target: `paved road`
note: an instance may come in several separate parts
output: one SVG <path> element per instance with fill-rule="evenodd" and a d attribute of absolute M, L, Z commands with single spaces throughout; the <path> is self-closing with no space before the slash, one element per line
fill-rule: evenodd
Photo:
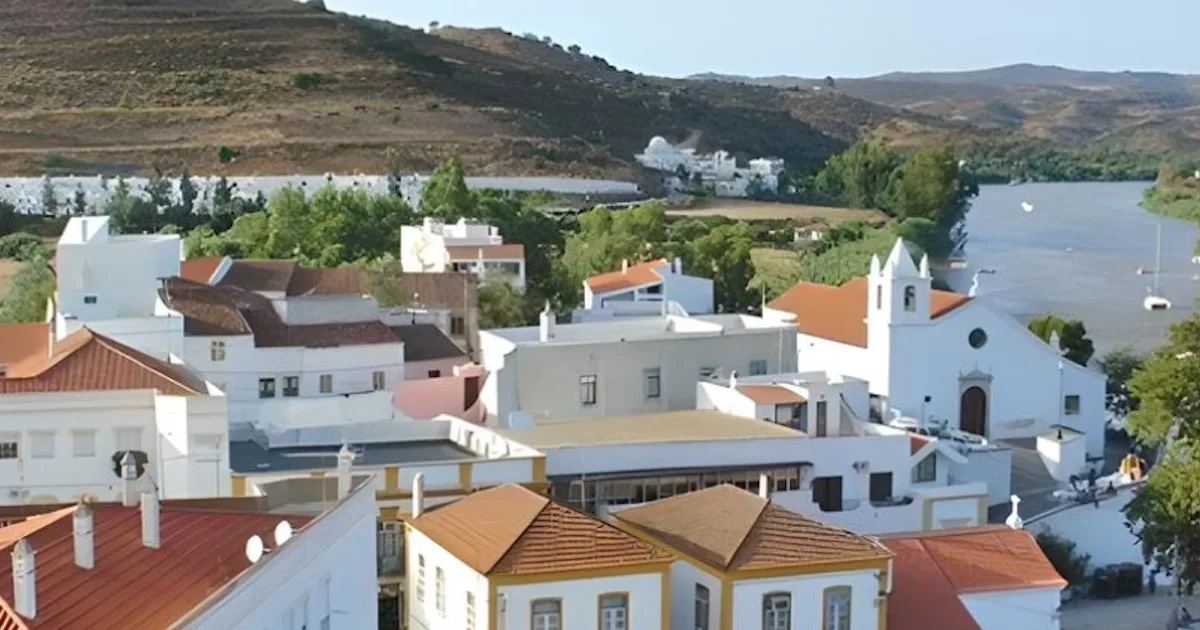
<path fill-rule="evenodd" d="M 1113 600 L 1088 600 L 1064 604 L 1061 611 L 1061 630 L 1167 630 L 1172 609 L 1176 601 L 1174 597 L 1161 594 L 1145 595 L 1133 598 Z M 1200 617 L 1200 596 L 1184 597 L 1184 604 L 1193 615 Z M 1193 624 L 1196 628 L 1200 629 L 1200 624 Z"/>

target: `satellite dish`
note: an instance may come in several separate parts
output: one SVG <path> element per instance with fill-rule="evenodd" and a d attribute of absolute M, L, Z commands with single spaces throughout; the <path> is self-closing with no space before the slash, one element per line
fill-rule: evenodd
<path fill-rule="evenodd" d="M 277 547 L 281 546 L 291 538 L 293 534 L 293 528 L 287 520 L 283 520 L 278 523 L 274 529 L 274 541 Z"/>
<path fill-rule="evenodd" d="M 265 548 L 262 539 L 257 535 L 253 535 L 246 541 L 245 552 L 247 558 L 252 564 L 256 563 L 265 553 Z"/>

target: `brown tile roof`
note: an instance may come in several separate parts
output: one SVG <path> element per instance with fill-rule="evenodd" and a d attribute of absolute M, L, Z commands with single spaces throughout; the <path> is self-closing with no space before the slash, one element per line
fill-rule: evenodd
<path fill-rule="evenodd" d="M 297 264 L 294 260 L 244 260 L 233 260 L 228 270 L 218 284 L 220 286 L 231 286 L 248 291 L 269 292 L 286 292 Z"/>
<path fill-rule="evenodd" d="M 360 295 L 364 293 L 363 273 L 360 268 L 350 266 L 333 268 L 307 267 L 290 260 L 241 259 L 232 261 L 228 270 L 217 284 L 221 286 L 256 292 L 281 292 L 290 297 L 309 295 L 332 295 L 345 294 Z M 198 281 L 185 275 L 187 279 Z"/>
<path fill-rule="evenodd" d="M 471 274 L 451 272 L 437 273 L 424 273 L 412 272 L 401 274 L 401 284 L 407 299 L 405 306 L 416 308 L 428 308 L 454 310 L 464 310 L 475 307 L 477 300 L 477 279 Z"/>
<path fill-rule="evenodd" d="M 887 612 L 887 630 L 927 630 L 934 627 L 940 630 L 982 630 L 961 600 L 954 588 L 918 540 L 895 539 L 883 541 L 885 545 L 894 553 L 892 591 L 888 597 Z"/>
<path fill-rule="evenodd" d="M 551 574 L 565 571 L 646 566 L 648 571 L 670 561 L 670 554 L 610 525 L 561 505 L 520 486 L 510 484 L 471 494 L 455 502 L 429 510 L 409 524 L 475 570 L 483 575 L 528 575 Z"/>
<path fill-rule="evenodd" d="M 311 517 L 283 516 L 258 512 L 228 512 L 174 509 L 165 504 L 161 509 L 161 547 L 153 550 L 142 545 L 140 509 L 108 504 L 93 505 L 95 566 L 89 570 L 75 566 L 72 529 L 74 506 L 0 530 L 0 612 L 0 628 L 28 630 L 61 630 L 85 628 L 92 630 L 155 630 L 171 626 L 250 567 L 244 551 L 246 539 L 255 534 L 269 541 L 275 525 L 285 518 L 302 534 Z M 37 553 L 37 617 L 35 621 L 18 617 L 12 612 L 13 592 L 11 547 L 23 537 Z"/>
<path fill-rule="evenodd" d="M 886 559 L 892 554 L 872 539 L 794 513 L 756 495 L 729 485 L 721 485 L 617 512 L 613 518 L 635 527 L 666 545 L 721 571 L 749 570 L 786 567 L 800 567 L 859 560 Z"/>
<path fill-rule="evenodd" d="M 364 294 L 363 271 L 358 267 L 318 268 L 296 266 L 289 281 L 286 292 L 288 296 L 319 295 L 334 295 L 343 294 L 360 295 Z"/>
<path fill-rule="evenodd" d="M 240 293 L 181 278 L 169 278 L 164 281 L 163 300 L 165 304 L 184 315 L 184 331 L 187 335 L 210 336 L 243 335 L 252 333 L 249 324 L 239 311 L 233 298 Z"/>
<path fill-rule="evenodd" d="M 390 328 L 404 344 L 404 356 L 405 362 L 426 361 L 453 358 L 465 358 L 467 354 L 442 332 L 435 324 L 414 324 L 402 326 L 394 326 Z"/>
<path fill-rule="evenodd" d="M 805 402 L 806 398 L 795 391 L 786 387 L 778 385 L 739 385 L 736 390 L 757 404 L 764 405 L 775 405 L 801 403 Z"/>
<path fill-rule="evenodd" d="M 1056 571 L 1027 530 L 1014 530 L 1002 525 L 884 537 L 883 542 L 889 548 L 898 541 L 916 542 L 938 568 L 958 594 L 1044 587 L 1065 587 L 1067 583 Z"/>
<path fill-rule="evenodd" d="M 481 255 L 484 260 L 509 260 L 524 259 L 524 244 L 503 244 L 501 245 L 481 245 L 447 246 L 446 249 L 449 260 L 456 261 L 477 260 Z"/>
<path fill-rule="evenodd" d="M 180 266 L 180 276 L 190 281 L 205 284 L 209 284 L 210 280 L 217 269 L 225 258 L 224 256 L 212 256 L 208 257 L 194 258 L 183 261 Z"/>
<path fill-rule="evenodd" d="M 801 282 L 768 304 L 769 308 L 789 312 L 797 316 L 797 328 L 805 334 L 861 347 L 867 347 L 867 331 L 865 321 L 867 316 L 869 283 L 867 277 L 858 277 L 838 286 Z M 948 313 L 971 299 L 966 296 L 948 291 L 932 290 L 930 298 L 931 318 L 936 318 Z"/>
<path fill-rule="evenodd" d="M 658 282 L 662 281 L 662 276 L 654 269 L 670 264 L 666 259 L 657 259 L 628 266 L 626 271 L 617 270 L 590 277 L 585 282 L 593 293 L 605 293 Z"/>
<path fill-rule="evenodd" d="M 0 393 L 36 393 L 78 391 L 154 389 L 166 395 L 194 395 L 207 393 L 207 387 L 203 379 L 179 366 L 169 364 L 82 327 L 53 345 L 52 352 L 30 355 L 20 362 L 8 367 L 7 376 L 0 379 Z"/>
<path fill-rule="evenodd" d="M 50 329 L 48 323 L 27 323 L 23 324 L 12 324 L 0 326 L 0 365 L 10 367 L 20 362 L 31 355 L 37 354 L 46 355 L 49 341 Z"/>
<path fill-rule="evenodd" d="M 910 444 L 910 454 L 915 455 L 931 441 L 928 438 L 913 434 L 909 434 Z"/>

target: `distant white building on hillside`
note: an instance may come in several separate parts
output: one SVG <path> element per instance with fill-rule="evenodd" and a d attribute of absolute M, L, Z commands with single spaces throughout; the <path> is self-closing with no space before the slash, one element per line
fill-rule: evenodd
<path fill-rule="evenodd" d="M 785 167 L 784 160 L 777 158 L 759 158 L 751 160 L 747 168 L 738 167 L 736 158 L 722 149 L 711 154 L 696 154 L 694 148 L 679 149 L 660 136 L 655 136 L 642 153 L 634 157 L 639 163 L 649 169 L 663 172 L 669 189 L 684 190 L 699 182 L 710 187 L 718 196 L 731 197 L 746 197 L 751 190 L 751 184 L 756 181 L 763 191 L 774 192 L 778 187 L 778 177 Z"/>

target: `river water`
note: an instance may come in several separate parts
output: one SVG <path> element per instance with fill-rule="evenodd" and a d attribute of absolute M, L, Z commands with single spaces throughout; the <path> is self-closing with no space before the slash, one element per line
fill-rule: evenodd
<path fill-rule="evenodd" d="M 981 275 L 979 295 L 1023 321 L 1046 312 L 1083 320 L 1095 344 L 1098 356 L 1113 348 L 1126 345 L 1145 352 L 1164 341 L 1168 325 L 1192 314 L 1200 284 L 1200 266 L 1190 263 L 1199 228 L 1191 222 L 1156 217 L 1138 206 L 1146 182 L 1116 183 L 1054 183 L 983 187 L 967 218 L 969 271 L 946 271 L 946 280 L 956 291 L 967 292 L 975 269 L 996 269 L 995 275 Z M 1138 267 L 1154 268 L 1156 227 L 1160 220 L 1163 226 L 1160 292 L 1174 304 L 1170 311 L 1148 312 L 1141 306 L 1154 277 L 1135 273 Z M 1033 212 L 1023 212 L 1022 201 L 1033 205 Z"/>

